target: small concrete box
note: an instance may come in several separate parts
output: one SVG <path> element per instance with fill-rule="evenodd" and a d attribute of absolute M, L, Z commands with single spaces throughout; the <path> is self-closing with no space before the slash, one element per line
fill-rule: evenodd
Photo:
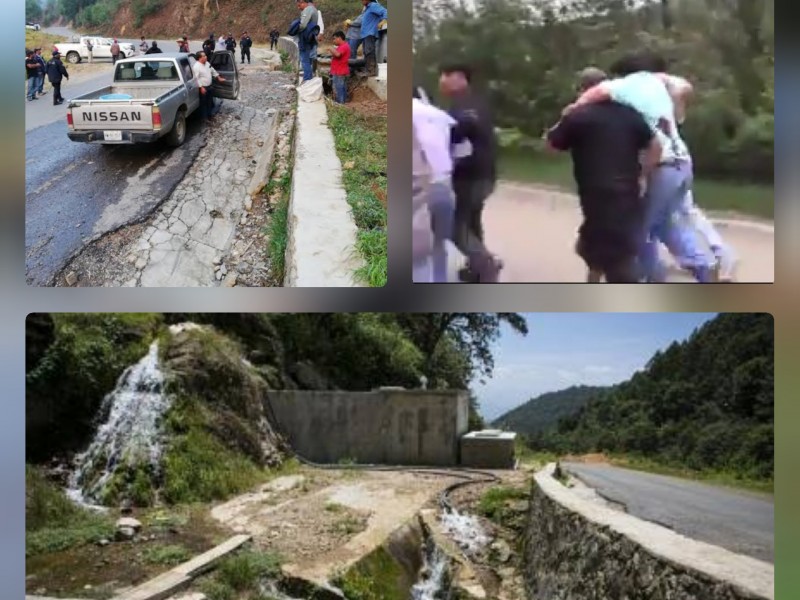
<path fill-rule="evenodd" d="M 517 434 L 513 432 L 506 432 L 498 430 L 484 430 L 469 433 L 461 437 L 460 446 L 461 465 L 466 467 L 494 469 L 512 469 L 515 465 L 515 442 Z"/>

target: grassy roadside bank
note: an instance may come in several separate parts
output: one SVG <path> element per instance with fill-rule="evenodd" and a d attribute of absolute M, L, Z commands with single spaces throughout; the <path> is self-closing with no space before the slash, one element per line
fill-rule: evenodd
<path fill-rule="evenodd" d="M 766 219 L 774 219 L 774 186 L 728 182 L 699 179 L 694 182 L 695 198 L 699 206 L 705 210 L 714 211 L 731 211 Z M 528 151 L 502 151 L 499 163 L 500 177 L 507 180 L 525 183 L 535 183 L 558 187 L 570 191 L 575 189 L 571 161 L 568 155 L 550 155 L 532 150 Z"/>
<path fill-rule="evenodd" d="M 342 164 L 343 183 L 358 231 L 357 248 L 365 261 L 365 266 L 357 271 L 356 276 L 373 287 L 383 287 L 387 282 L 387 118 L 381 115 L 367 116 L 338 105 L 329 105 L 329 125 L 334 136 L 337 154 Z"/>

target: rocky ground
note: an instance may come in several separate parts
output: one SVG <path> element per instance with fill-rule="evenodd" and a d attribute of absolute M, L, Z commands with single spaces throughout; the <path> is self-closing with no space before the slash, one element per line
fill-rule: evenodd
<path fill-rule="evenodd" d="M 223 101 L 213 123 L 204 131 L 205 145 L 183 180 L 168 198 L 145 222 L 124 227 L 87 246 L 63 271 L 62 284 L 90 287 L 109 286 L 202 286 L 265 285 L 270 281 L 265 226 L 274 203 L 259 188 L 253 189 L 253 180 L 271 173 L 270 157 L 274 143 L 278 158 L 276 168 L 286 168 L 294 116 L 294 75 L 273 70 L 268 66 L 254 63 L 241 68 L 241 95 L 239 101 Z"/>

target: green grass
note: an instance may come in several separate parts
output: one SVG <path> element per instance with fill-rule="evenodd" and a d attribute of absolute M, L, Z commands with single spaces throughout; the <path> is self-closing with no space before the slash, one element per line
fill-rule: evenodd
<path fill-rule="evenodd" d="M 365 266 L 355 273 L 358 278 L 373 287 L 385 286 L 387 278 L 387 211 L 386 207 L 387 181 L 387 119 L 382 116 L 366 116 L 342 106 L 330 105 L 329 110 L 329 125 L 334 135 L 336 150 L 343 167 L 343 182 L 358 232 L 356 249 L 365 261 Z"/>
<path fill-rule="evenodd" d="M 34 31 L 26 29 L 25 32 L 25 48 L 29 49 L 42 48 L 42 54 L 48 58 L 54 44 L 67 41 L 67 38 L 43 32 L 44 31 Z"/>
<path fill-rule="evenodd" d="M 291 194 L 293 154 L 293 149 L 288 159 L 288 165 L 283 175 L 278 178 L 274 178 L 275 164 L 265 191 L 269 196 L 280 190 L 280 197 L 267 227 L 267 233 L 269 241 L 269 256 L 273 276 L 276 282 L 283 282 L 285 277 L 285 258 L 288 241 L 288 211 Z M 293 148 L 293 142 L 294 130 L 290 134 L 289 148 Z"/>
<path fill-rule="evenodd" d="M 684 467 L 664 464 L 645 457 L 630 455 L 623 456 L 612 456 L 610 459 L 613 465 L 640 471 L 700 481 L 722 486 L 770 494 L 774 494 L 774 480 L 760 480 L 742 477 L 736 474 L 723 471 L 700 471 Z"/>
<path fill-rule="evenodd" d="M 104 538 L 111 538 L 114 534 L 114 525 L 108 517 L 81 508 L 68 499 L 61 489 L 50 482 L 34 467 L 26 466 L 26 557 L 63 550 L 99 541 Z"/>
<path fill-rule="evenodd" d="M 491 520 L 503 524 L 511 514 L 508 509 L 508 503 L 523 500 L 527 500 L 529 496 L 529 491 L 524 489 L 507 486 L 497 486 L 489 489 L 481 498 L 478 505 L 478 512 Z"/>
<path fill-rule="evenodd" d="M 406 600 L 409 596 L 404 584 L 404 574 L 402 568 L 383 547 L 379 548 L 360 561 L 352 568 L 342 575 L 336 577 L 334 582 L 342 591 L 348 600 Z"/>
<path fill-rule="evenodd" d="M 251 550 L 245 550 L 231 557 L 227 558 L 220 563 L 216 576 L 216 580 L 226 586 L 239 592 L 247 590 L 257 591 L 260 579 L 276 577 L 280 574 L 281 558 L 275 553 L 263 553 Z"/>
<path fill-rule="evenodd" d="M 694 197 L 699 206 L 705 210 L 714 211 L 731 211 L 767 219 L 774 219 L 774 186 L 697 179 L 694 183 Z M 566 155 L 549 155 L 531 150 L 526 152 L 516 151 L 507 151 L 501 154 L 499 165 L 500 177 L 507 180 L 525 183 L 538 183 L 561 188 L 571 191 L 575 190 L 571 159 Z"/>
<path fill-rule="evenodd" d="M 180 545 L 166 545 L 164 546 L 157 546 L 146 548 L 143 554 L 144 561 L 150 564 L 169 566 L 173 566 L 183 563 L 191 558 L 191 553 L 187 549 Z"/>

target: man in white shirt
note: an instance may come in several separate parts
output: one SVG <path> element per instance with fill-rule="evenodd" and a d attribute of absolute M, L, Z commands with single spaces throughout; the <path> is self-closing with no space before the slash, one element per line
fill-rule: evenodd
<path fill-rule="evenodd" d="M 413 155 L 413 201 L 414 211 L 413 226 L 414 268 L 413 281 L 418 282 L 447 282 L 447 260 L 446 241 L 452 238 L 455 206 L 455 199 L 452 189 L 453 158 L 451 152 L 451 141 L 452 127 L 457 123 L 449 114 L 429 104 L 424 92 L 415 88 L 412 104 L 412 113 L 414 148 Z"/>
<path fill-rule="evenodd" d="M 195 62 L 192 67 L 194 76 L 199 86 L 201 116 L 207 120 L 212 120 L 213 99 L 211 88 L 214 76 L 220 81 L 226 81 L 208 62 L 208 58 L 203 51 L 197 53 Z"/>
<path fill-rule="evenodd" d="M 221 34 L 216 43 L 215 50 L 216 51 L 225 51 L 226 49 L 225 36 Z"/>

